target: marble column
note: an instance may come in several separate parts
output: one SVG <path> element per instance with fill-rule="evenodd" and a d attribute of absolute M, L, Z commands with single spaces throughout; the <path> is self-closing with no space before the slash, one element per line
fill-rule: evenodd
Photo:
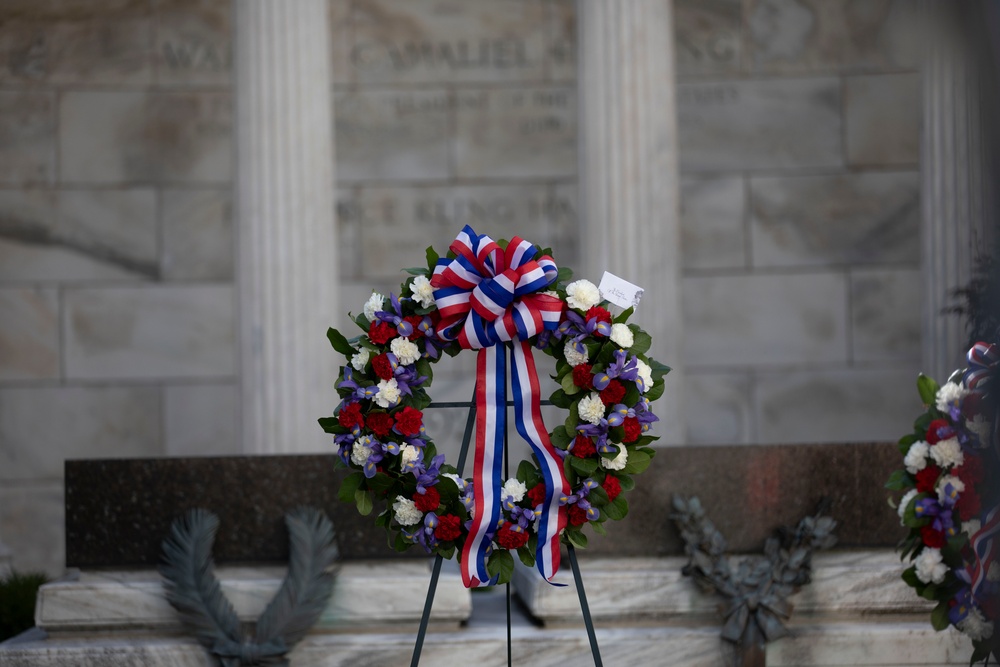
<path fill-rule="evenodd" d="M 975 39 L 970 39 L 970 15 L 962 14 L 976 4 L 924 2 L 926 25 L 928 32 L 927 47 L 923 70 L 923 129 L 921 155 L 923 222 L 924 311 L 923 315 L 924 371 L 943 381 L 954 369 L 963 367 L 968 335 L 962 318 L 943 311 L 959 302 L 953 291 L 967 284 L 972 275 L 976 257 L 992 240 L 989 231 L 997 219 L 997 206 L 994 195 L 996 170 L 991 162 L 994 158 L 991 114 L 987 111 L 988 91 L 996 85 L 987 80 L 975 51 Z"/>
<path fill-rule="evenodd" d="M 577 3 L 580 107 L 580 201 L 583 274 L 598 280 L 606 270 L 646 289 L 634 319 L 653 336 L 652 356 L 675 369 L 668 377 L 665 395 L 657 402 L 656 411 L 662 420 L 657 426 L 664 443 L 683 443 L 685 434 L 682 404 L 682 320 L 680 290 L 680 233 L 672 5 L 671 0 L 581 0 Z"/>
<path fill-rule="evenodd" d="M 336 399 L 333 387 L 336 360 L 325 338 L 326 329 L 334 322 L 337 311 L 337 252 L 335 246 L 333 134 L 327 0 L 240 0 L 234 2 L 237 136 L 238 266 L 241 354 L 243 452 L 257 454 L 329 450 L 327 439 L 316 424 L 317 418 L 330 413 Z"/>

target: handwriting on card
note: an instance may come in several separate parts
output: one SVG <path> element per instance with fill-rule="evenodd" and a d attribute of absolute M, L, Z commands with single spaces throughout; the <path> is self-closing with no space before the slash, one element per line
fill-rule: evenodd
<path fill-rule="evenodd" d="M 617 306 L 622 308 L 637 307 L 638 303 L 644 292 L 642 288 L 608 272 L 604 272 L 599 287 L 602 298 Z"/>

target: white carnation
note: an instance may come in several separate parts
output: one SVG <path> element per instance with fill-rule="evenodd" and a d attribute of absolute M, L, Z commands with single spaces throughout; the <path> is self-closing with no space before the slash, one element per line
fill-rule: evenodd
<path fill-rule="evenodd" d="M 367 347 L 362 347 L 357 354 L 354 355 L 351 360 L 351 364 L 356 371 L 363 371 L 370 358 L 370 351 Z"/>
<path fill-rule="evenodd" d="M 634 343 L 634 337 L 633 333 L 625 323 L 616 323 L 612 325 L 610 336 L 610 339 L 624 349 L 629 349 Z"/>
<path fill-rule="evenodd" d="M 950 483 L 956 492 L 961 493 L 965 490 L 965 485 L 959 478 L 952 475 L 941 475 L 936 484 L 935 489 L 938 495 L 939 501 L 943 502 L 946 495 L 945 489 Z"/>
<path fill-rule="evenodd" d="M 939 584 L 943 582 L 945 576 L 948 570 L 947 566 L 943 562 L 942 554 L 939 549 L 925 548 L 915 560 L 916 570 L 916 575 L 921 582 Z"/>
<path fill-rule="evenodd" d="M 417 276 L 413 281 L 411 288 L 414 297 L 420 304 L 422 308 L 428 308 L 434 305 L 435 301 L 433 293 L 434 289 L 431 285 L 429 279 L 425 276 Z"/>
<path fill-rule="evenodd" d="M 580 400 L 578 406 L 578 410 L 580 419 L 591 424 L 599 424 L 605 413 L 605 406 L 598 393 L 592 393 Z"/>
<path fill-rule="evenodd" d="M 564 347 L 564 355 L 570 366 L 575 366 L 586 363 L 590 357 L 585 353 L 587 352 L 581 353 L 576 351 L 573 347 L 572 341 L 567 341 Z"/>
<path fill-rule="evenodd" d="M 351 461 L 357 465 L 364 466 L 372 453 L 372 449 L 365 444 L 359 441 L 356 441 L 353 446 L 351 456 Z"/>
<path fill-rule="evenodd" d="M 901 499 L 897 511 L 902 525 L 902 520 L 906 510 L 912 500 L 919 492 L 915 489 L 910 489 Z"/>
<path fill-rule="evenodd" d="M 570 307 L 586 311 L 590 308 L 597 305 L 601 299 L 598 287 L 586 279 L 581 279 L 569 284 L 567 288 L 567 303 Z"/>
<path fill-rule="evenodd" d="M 363 311 L 365 316 L 370 322 L 375 320 L 375 313 L 383 310 L 383 308 L 385 297 L 374 291 L 365 304 Z"/>
<path fill-rule="evenodd" d="M 512 478 L 507 480 L 503 486 L 501 497 L 510 496 L 513 500 L 513 502 L 520 502 L 524 497 L 527 490 L 526 485 L 515 478 Z"/>
<path fill-rule="evenodd" d="M 923 441 L 918 441 L 910 446 L 904 459 L 904 464 L 907 470 L 911 474 L 915 474 L 926 467 L 926 460 L 929 453 L 929 446 L 927 442 Z"/>
<path fill-rule="evenodd" d="M 989 442 L 989 438 L 992 428 L 991 422 L 985 419 L 984 415 L 980 414 L 969 420 L 967 419 L 965 423 L 968 430 L 977 436 L 979 447 L 986 447 Z"/>
<path fill-rule="evenodd" d="M 653 387 L 653 381 L 651 367 L 643 361 L 637 357 L 636 359 L 637 365 L 637 372 L 643 383 L 644 388 L 643 393 L 644 393 Z"/>
<path fill-rule="evenodd" d="M 960 385 L 953 382 L 948 382 L 940 387 L 936 395 L 936 405 L 937 409 L 943 412 L 948 413 L 951 407 L 956 406 L 969 392 Z"/>
<path fill-rule="evenodd" d="M 419 458 L 420 450 L 416 447 L 405 443 L 400 450 L 401 464 L 404 466 L 415 461 Z"/>
<path fill-rule="evenodd" d="M 415 505 L 412 500 L 398 496 L 393 505 L 394 515 L 395 519 L 400 525 L 405 526 L 416 525 L 422 520 L 423 514 Z"/>
<path fill-rule="evenodd" d="M 1000 563 L 993 561 L 990 565 L 987 571 L 986 578 L 988 581 L 995 582 L 1000 581 Z"/>
<path fill-rule="evenodd" d="M 391 378 L 388 380 L 383 380 L 378 383 L 378 391 L 373 400 L 381 407 L 386 408 L 392 407 L 398 404 L 400 397 L 400 392 L 396 378 Z"/>
<path fill-rule="evenodd" d="M 981 522 L 977 519 L 971 519 L 968 521 L 964 522 L 963 521 L 961 525 L 962 529 L 970 538 L 977 534 L 981 528 Z"/>
<path fill-rule="evenodd" d="M 416 344 L 405 338 L 401 337 L 397 337 L 391 340 L 390 348 L 400 364 L 405 366 L 415 363 L 421 356 L 419 349 Z"/>
<path fill-rule="evenodd" d="M 618 445 L 619 451 L 614 459 L 609 459 L 605 457 L 602 457 L 601 461 L 603 468 L 611 470 L 621 470 L 625 468 L 628 459 L 627 448 L 623 445 Z"/>
<path fill-rule="evenodd" d="M 941 441 L 930 447 L 930 455 L 939 466 L 944 469 L 953 466 L 961 466 L 964 461 L 964 456 L 957 438 L 952 438 Z"/>
<path fill-rule="evenodd" d="M 978 608 L 971 607 L 967 616 L 956 624 L 956 627 L 974 641 L 980 641 L 991 638 L 994 630 L 993 623 L 987 621 Z"/>

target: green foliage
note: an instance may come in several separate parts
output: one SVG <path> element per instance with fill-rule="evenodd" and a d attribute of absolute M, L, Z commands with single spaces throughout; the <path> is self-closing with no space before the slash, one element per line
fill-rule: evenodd
<path fill-rule="evenodd" d="M 929 406 L 934 405 L 936 401 L 936 397 L 939 387 L 936 381 L 922 373 L 918 375 L 917 384 L 919 395 L 924 404 Z"/>
<path fill-rule="evenodd" d="M 491 577 L 500 575 L 497 582 L 498 585 L 510 582 L 514 567 L 513 557 L 509 551 L 501 550 L 492 552 L 487 563 L 487 571 Z"/>
<path fill-rule="evenodd" d="M 0 580 L 0 642 L 13 637 L 34 626 L 34 613 L 38 589 L 48 581 L 46 575 L 37 572 L 21 573 L 13 571 Z"/>
<path fill-rule="evenodd" d="M 327 332 L 328 339 L 335 350 L 344 355 L 349 359 L 357 352 L 348 341 L 346 337 L 337 330 L 333 328 L 329 328 Z"/>

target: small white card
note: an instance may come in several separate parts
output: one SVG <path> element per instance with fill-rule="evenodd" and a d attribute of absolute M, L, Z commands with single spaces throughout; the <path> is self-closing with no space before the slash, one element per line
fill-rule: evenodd
<path fill-rule="evenodd" d="M 637 306 L 644 292 L 643 289 L 609 272 L 604 272 L 599 287 L 601 297 L 611 303 L 624 309 Z"/>

